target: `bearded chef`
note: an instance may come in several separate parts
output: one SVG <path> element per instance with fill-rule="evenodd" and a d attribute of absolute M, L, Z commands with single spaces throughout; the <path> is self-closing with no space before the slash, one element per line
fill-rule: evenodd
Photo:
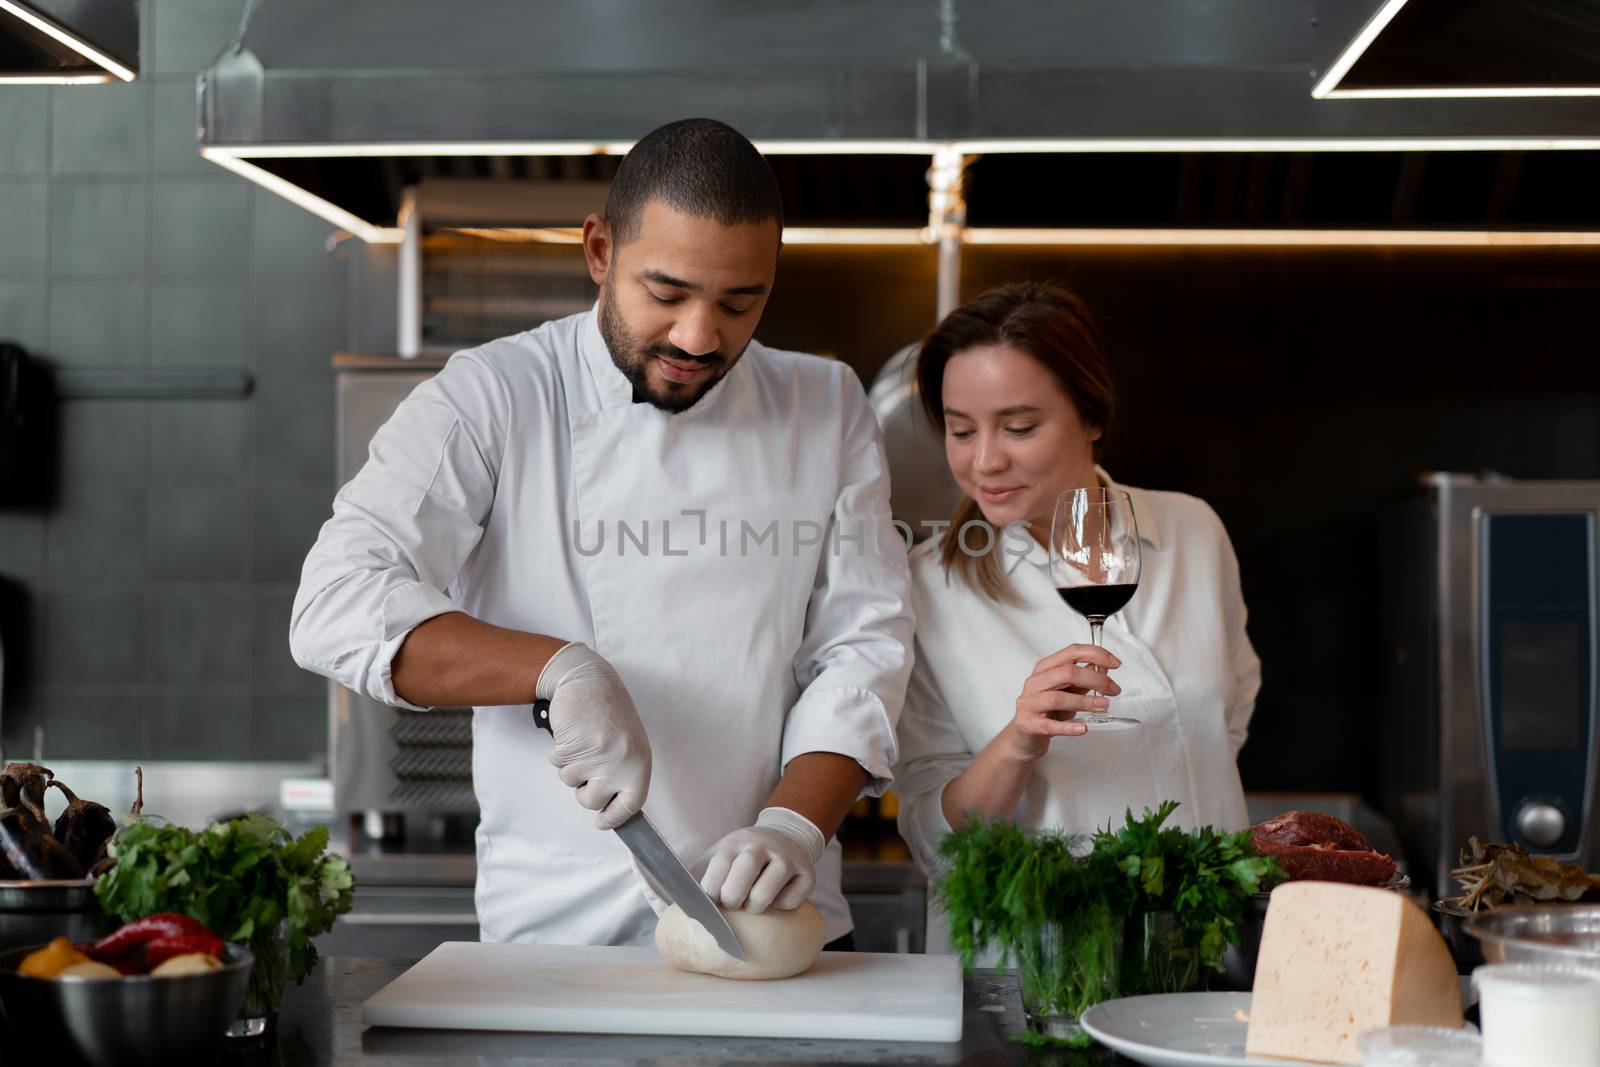
<path fill-rule="evenodd" d="M 604 213 L 584 222 L 584 257 L 600 292 L 595 309 L 455 354 L 437 376 L 415 389 L 371 442 L 368 463 L 342 490 L 305 563 L 290 625 L 296 662 L 396 707 L 473 706 L 473 769 L 482 818 L 476 833 L 478 916 L 484 941 L 602 944 L 649 944 L 661 905 L 611 830 L 641 808 L 724 908 L 793 909 L 809 898 L 822 911 L 834 947 L 849 947 L 850 918 L 840 885 L 840 847 L 830 839 L 856 798 L 884 791 L 896 758 L 894 730 L 909 673 L 911 633 L 905 548 L 890 523 L 888 477 L 877 425 L 857 377 L 842 363 L 766 347 L 751 339 L 774 284 L 783 218 L 773 171 L 746 138 L 719 122 L 686 119 L 651 132 L 630 151 L 615 176 Z M 547 698 L 553 737 L 535 727 L 530 705 Z"/>

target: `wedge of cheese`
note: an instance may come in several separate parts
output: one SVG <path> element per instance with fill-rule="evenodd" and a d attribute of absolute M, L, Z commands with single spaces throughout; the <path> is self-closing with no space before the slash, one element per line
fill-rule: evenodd
<path fill-rule="evenodd" d="M 1322 1063 L 1359 1064 L 1362 1059 L 1357 1037 L 1365 1031 L 1383 1026 L 1411 1024 L 1456 1027 L 1462 1026 L 1462 1004 L 1456 968 L 1444 941 L 1422 910 L 1396 892 L 1368 887 L 1310 881 L 1285 883 L 1272 892 L 1257 959 L 1246 1045 L 1247 1054 Z"/>

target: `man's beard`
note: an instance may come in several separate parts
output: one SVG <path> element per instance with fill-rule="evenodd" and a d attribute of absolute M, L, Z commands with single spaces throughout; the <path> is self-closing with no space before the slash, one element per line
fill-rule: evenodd
<path fill-rule="evenodd" d="M 705 355 L 691 355 L 667 342 L 640 346 L 618 312 L 610 293 L 602 293 L 599 321 L 599 328 L 616 367 L 632 385 L 634 402 L 646 402 L 670 414 L 685 412 L 699 402 L 726 374 L 737 356 L 730 360 L 719 352 Z M 663 357 L 685 365 L 709 365 L 713 370 L 706 380 L 696 385 L 676 385 L 669 382 L 665 393 L 654 388 L 647 375 L 648 360 L 652 357 Z"/>

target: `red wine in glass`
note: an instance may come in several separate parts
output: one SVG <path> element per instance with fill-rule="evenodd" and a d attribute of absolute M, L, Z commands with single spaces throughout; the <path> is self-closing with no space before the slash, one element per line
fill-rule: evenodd
<path fill-rule="evenodd" d="M 1104 619 L 1124 608 L 1137 591 L 1141 563 L 1140 544 L 1131 498 L 1123 491 L 1097 487 L 1063 492 L 1057 499 L 1052 525 L 1050 559 L 1052 577 L 1062 601 L 1089 622 L 1092 645 L 1100 647 Z M 1074 719 L 1094 728 L 1118 728 L 1136 725 L 1137 720 L 1094 710 L 1077 713 Z"/>

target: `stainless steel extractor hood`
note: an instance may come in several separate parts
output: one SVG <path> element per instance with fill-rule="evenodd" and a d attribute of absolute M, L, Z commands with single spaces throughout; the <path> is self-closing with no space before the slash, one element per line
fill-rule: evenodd
<path fill-rule="evenodd" d="M 330 4 L 323 0 L 256 0 L 238 44 L 202 75 L 201 153 L 368 240 L 400 240 L 396 221 L 404 190 L 424 178 L 524 177 L 525 161 L 615 155 L 661 122 L 703 114 L 731 122 L 770 153 L 898 155 L 920 158 L 919 175 L 941 150 L 958 158 L 1009 152 L 1219 152 L 1600 149 L 1600 100 L 1316 100 L 1311 87 L 1380 6 L 1379 0 L 1145 0 L 1043 4 L 1028 0 L 811 0 L 780 5 L 708 0 L 631 5 L 573 0 L 392 0 Z"/>
<path fill-rule="evenodd" d="M 0 84 L 87 83 L 136 79 L 138 68 L 139 24 L 134 0 L 0 0 Z"/>

